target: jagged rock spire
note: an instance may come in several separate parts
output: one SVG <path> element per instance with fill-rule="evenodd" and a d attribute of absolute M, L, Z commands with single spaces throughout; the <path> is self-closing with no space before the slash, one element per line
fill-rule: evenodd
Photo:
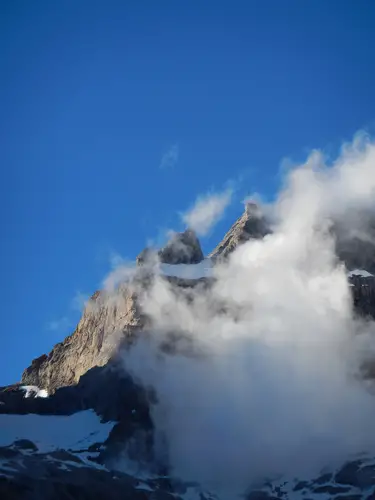
<path fill-rule="evenodd" d="M 209 256 L 213 259 L 226 258 L 239 245 L 252 238 L 257 239 L 262 238 L 271 231 L 268 223 L 262 212 L 261 208 L 255 202 L 247 202 L 245 206 L 245 211 L 226 234 L 223 239 L 211 253 Z"/>
<path fill-rule="evenodd" d="M 178 233 L 173 233 L 170 239 L 164 247 L 158 251 L 147 247 L 137 256 L 136 261 L 138 266 L 150 263 L 152 263 L 157 260 L 163 263 L 172 264 L 195 264 L 201 262 L 204 258 L 200 243 L 194 231 L 188 228 L 186 231 Z"/>
<path fill-rule="evenodd" d="M 186 231 L 179 233 L 174 233 L 173 235 L 164 248 L 161 249 L 158 254 L 161 262 L 171 264 L 195 264 L 201 262 L 204 258 L 200 243 L 194 231 L 188 228 Z"/>

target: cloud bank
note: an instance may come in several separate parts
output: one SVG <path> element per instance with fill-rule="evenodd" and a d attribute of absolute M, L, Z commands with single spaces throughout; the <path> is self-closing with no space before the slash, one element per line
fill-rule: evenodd
<path fill-rule="evenodd" d="M 368 358 L 374 359 L 375 324 L 354 317 L 350 292 L 344 268 L 335 255 L 331 224 L 338 221 L 350 228 L 358 210 L 374 211 L 375 189 L 375 145 L 366 136 L 359 136 L 350 144 L 345 144 L 334 164 L 327 166 L 321 153 L 313 152 L 305 163 L 289 172 L 279 196 L 272 207 L 274 224 L 273 233 L 260 240 L 249 241 L 238 248 L 226 263 L 216 266 L 215 281 L 211 288 L 177 293 L 160 276 L 141 297 L 142 310 L 150 320 L 149 335 L 142 335 L 133 348 L 124 355 L 124 368 L 145 385 L 155 388 L 157 396 L 152 415 L 156 430 L 156 448 L 161 459 L 167 461 L 175 477 L 197 481 L 213 491 L 243 491 L 253 481 L 280 474 L 315 474 L 326 466 L 338 464 L 359 452 L 374 452 L 373 416 L 375 412 L 375 400 L 370 388 L 360 378 L 360 364 Z M 185 220 L 202 235 L 227 205 L 230 195 L 225 194 L 199 200 Z M 170 341 L 170 333 L 181 337 L 167 353 L 161 347 Z"/>

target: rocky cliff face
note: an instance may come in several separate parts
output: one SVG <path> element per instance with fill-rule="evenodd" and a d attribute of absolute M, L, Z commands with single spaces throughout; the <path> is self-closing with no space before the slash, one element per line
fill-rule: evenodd
<path fill-rule="evenodd" d="M 56 345 L 48 355 L 43 355 L 33 361 L 30 367 L 26 368 L 22 376 L 21 383 L 25 385 L 31 385 L 45 388 L 49 394 L 53 393 L 57 388 L 76 384 L 82 375 L 95 366 L 102 366 L 107 363 L 116 345 L 109 343 L 121 336 L 130 342 L 133 337 L 144 325 L 144 319 L 137 304 L 137 294 L 134 287 L 130 284 L 121 288 L 113 299 L 107 300 L 105 293 L 96 292 L 89 301 L 75 331 L 62 342 Z"/>
<path fill-rule="evenodd" d="M 125 373 L 121 359 L 121 349 L 128 349 L 134 339 L 143 334 L 148 325 L 148 319 L 141 310 L 140 299 L 152 279 L 152 266 L 157 262 L 172 266 L 177 264 L 196 265 L 202 263 L 204 257 L 197 236 L 190 230 L 174 235 L 165 247 L 158 251 L 146 248 L 137 258 L 138 267 L 132 280 L 119 288 L 115 294 L 108 297 L 105 292 L 96 292 L 91 298 L 75 331 L 48 354 L 35 359 L 23 373 L 21 383 L 0 389 L 0 427 L 8 430 L 0 440 L 0 498 L 56 500 L 63 499 L 130 499 L 154 500 L 181 499 L 213 500 L 213 496 L 201 490 L 199 485 L 182 483 L 173 479 L 154 453 L 153 430 L 151 415 L 155 395 L 150 388 L 144 388 Z M 248 493 L 247 500 L 288 499 L 355 500 L 375 498 L 375 462 L 372 457 L 363 457 L 309 480 L 268 481 Z M 210 255 L 212 261 L 224 259 L 239 245 L 251 238 L 262 238 L 271 231 L 267 222 L 255 204 L 248 204 L 245 211 Z M 359 314 L 375 317 L 375 277 L 358 274 L 350 278 L 354 306 Z M 204 289 L 211 286 L 212 278 L 170 276 L 166 273 L 162 278 L 168 280 L 174 293 L 189 294 L 200 287 Z M 362 261 L 355 258 L 356 250 L 345 244 L 339 257 L 348 256 L 347 267 Z M 175 338 L 171 342 L 160 347 L 173 355 Z M 372 250 L 367 246 L 366 265 L 372 266 Z M 49 397 L 38 397 L 38 387 L 47 390 Z M 79 436 L 70 435 L 75 428 L 79 428 Z"/>
<path fill-rule="evenodd" d="M 258 239 L 262 238 L 270 232 L 269 224 L 257 205 L 253 203 L 247 203 L 244 213 L 240 217 L 226 234 L 223 239 L 211 253 L 210 257 L 215 260 L 215 259 L 226 258 L 230 253 L 234 251 L 237 246 L 253 238 Z"/>
<path fill-rule="evenodd" d="M 31 365 L 22 373 L 21 384 L 42 387 L 51 395 L 57 388 L 77 384 L 81 376 L 94 366 L 102 366 L 106 364 L 113 354 L 114 349 L 118 349 L 118 340 L 123 344 L 130 343 L 134 337 L 146 325 L 146 318 L 142 315 L 139 304 L 138 295 L 147 287 L 148 277 L 140 272 L 135 279 L 120 287 L 114 296 L 109 299 L 105 292 L 96 292 L 89 301 L 75 331 L 62 342 L 56 345 L 48 355 L 44 354 L 33 360 Z M 156 260 L 168 264 L 195 264 L 201 262 L 204 256 L 198 239 L 193 231 L 189 230 L 174 234 L 166 246 L 158 252 L 147 248 L 136 258 L 139 266 L 150 264 Z M 182 288 L 196 285 L 195 281 L 166 277 L 177 286 Z"/>

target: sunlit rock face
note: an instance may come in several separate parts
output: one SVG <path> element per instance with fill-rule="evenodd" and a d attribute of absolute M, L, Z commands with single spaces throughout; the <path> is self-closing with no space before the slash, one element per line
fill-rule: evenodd
<path fill-rule="evenodd" d="M 210 254 L 211 259 L 224 259 L 236 249 L 241 244 L 251 239 L 258 239 L 262 238 L 271 231 L 269 222 L 266 219 L 258 205 L 254 203 L 247 203 L 244 212 L 237 220 L 226 234 L 223 239 Z"/>

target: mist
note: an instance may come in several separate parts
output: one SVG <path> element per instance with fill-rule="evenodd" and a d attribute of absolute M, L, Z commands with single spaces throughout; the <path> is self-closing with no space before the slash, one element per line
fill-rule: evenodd
<path fill-rule="evenodd" d="M 361 366 L 375 351 L 375 325 L 354 315 L 351 296 L 344 265 L 336 257 L 332 224 L 339 224 L 349 233 L 356 230 L 356 214 L 374 210 L 375 194 L 375 145 L 365 134 L 358 134 L 352 143 L 344 145 L 337 159 L 327 165 L 324 155 L 314 150 L 304 164 L 288 172 L 276 201 L 265 208 L 273 222 L 272 233 L 261 240 L 251 240 L 237 248 L 226 262 L 218 263 L 214 270 L 214 282 L 210 288 L 176 293 L 168 282 L 159 276 L 141 297 L 141 308 L 150 320 L 150 328 L 124 356 L 124 367 L 138 380 L 156 390 L 157 402 L 151 409 L 156 432 L 156 451 L 168 464 L 174 477 L 197 481 L 211 490 L 245 490 L 251 482 L 280 475 L 316 474 L 325 467 L 338 465 L 359 453 L 369 453 L 375 450 L 373 427 L 375 404 L 371 383 L 362 381 Z M 175 344 L 173 354 L 162 349 L 171 334 L 181 334 L 182 341 Z M 361 225 L 360 234 L 367 238 L 366 228 Z"/>

